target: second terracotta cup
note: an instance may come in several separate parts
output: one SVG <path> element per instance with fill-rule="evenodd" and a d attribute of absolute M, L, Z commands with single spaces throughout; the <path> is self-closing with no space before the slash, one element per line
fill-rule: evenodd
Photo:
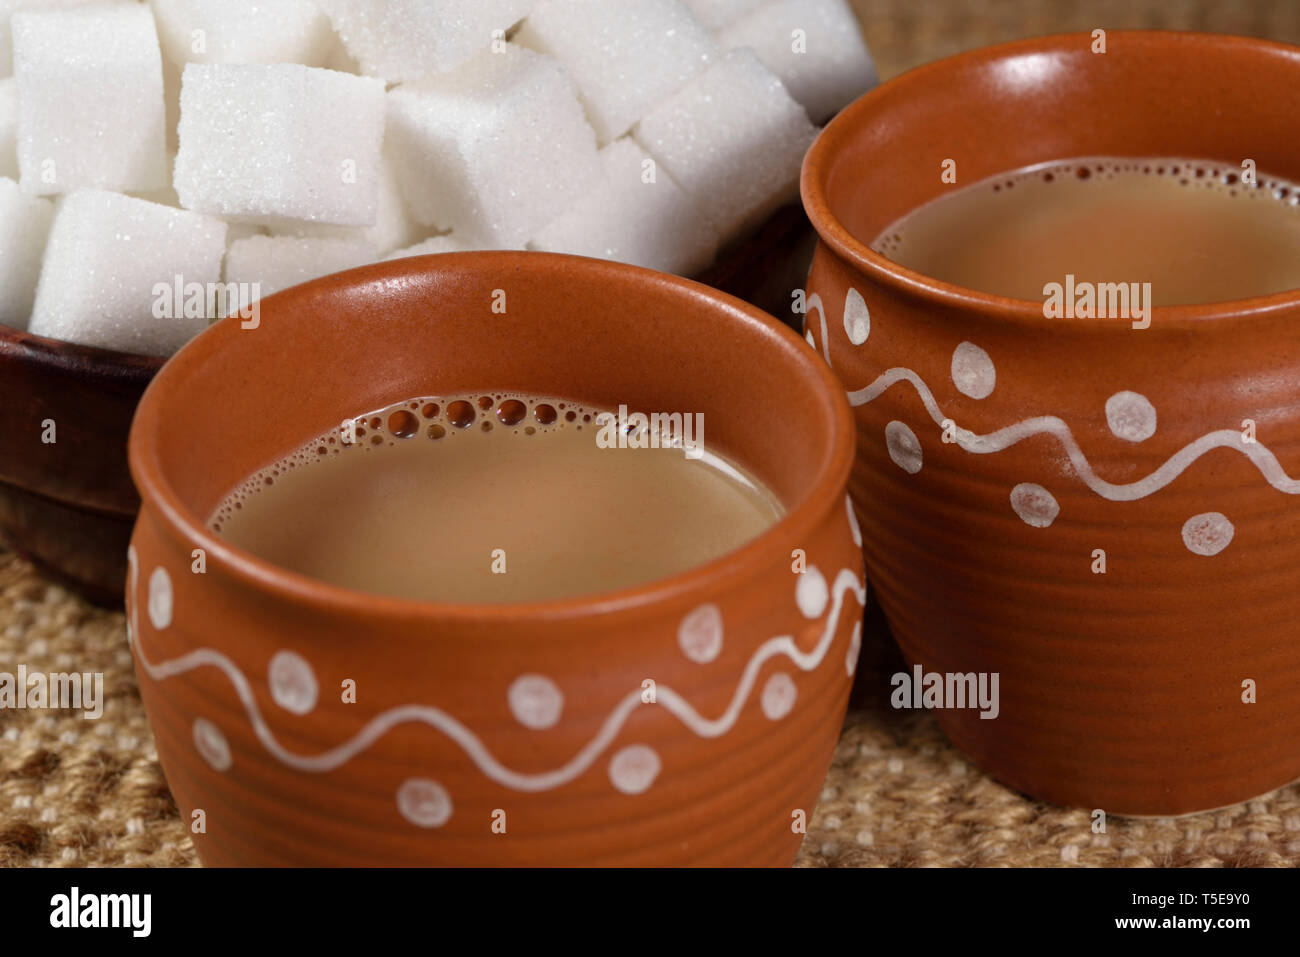
<path fill-rule="evenodd" d="M 1186 34 L 1108 32 L 1104 54 L 1087 33 L 1028 40 L 958 56 L 905 74 L 854 103 L 827 127 L 805 161 L 801 193 L 821 240 L 809 277 L 808 336 L 840 376 L 857 416 L 859 451 L 850 487 L 862 518 L 869 577 L 908 662 L 940 674 L 999 673 L 1001 711 L 992 721 L 969 709 L 935 712 L 953 741 L 1006 784 L 1049 801 L 1126 814 L 1174 815 L 1242 801 L 1300 777 L 1300 404 L 1300 292 L 1216 305 L 1157 308 L 1146 330 L 1117 319 L 1045 319 L 1041 302 L 1016 301 L 951 286 L 894 264 L 868 247 L 891 222 L 941 193 L 1013 169 L 1051 160 L 1096 156 L 1210 159 L 1300 181 L 1300 50 L 1259 40 Z M 955 161 L 956 186 L 940 175 Z"/>

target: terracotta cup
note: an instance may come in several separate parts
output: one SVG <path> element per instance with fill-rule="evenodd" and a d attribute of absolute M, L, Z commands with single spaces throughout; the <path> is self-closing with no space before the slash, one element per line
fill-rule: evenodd
<path fill-rule="evenodd" d="M 867 247 L 888 224 L 946 190 L 1041 161 L 1088 156 L 1206 158 L 1300 180 L 1300 49 L 1253 39 L 1173 33 L 1108 32 L 1105 53 L 1094 53 L 1092 35 L 1048 36 L 980 50 L 915 69 L 861 98 L 830 123 L 805 159 L 801 195 L 820 239 L 808 282 L 807 335 L 841 378 L 856 415 L 859 449 L 850 487 L 862 521 L 868 574 L 905 658 L 925 672 L 1000 674 L 1000 714 L 990 721 L 971 709 L 935 712 L 946 733 L 982 767 L 1018 790 L 1053 802 L 1125 814 L 1168 815 L 1228 805 L 1300 777 L 1300 498 L 1300 292 L 1229 303 L 1155 309 L 1149 329 L 1116 319 L 1044 319 L 1042 302 L 1016 301 L 945 284 L 892 263 Z M 955 159 L 958 186 L 941 182 L 942 163 Z"/>
<path fill-rule="evenodd" d="M 691 281 L 607 262 L 547 254 L 494 252 L 416 258 L 370 266 L 300 286 L 264 300 L 257 330 L 223 320 L 182 349 L 157 376 L 140 404 L 130 437 L 130 463 L 143 503 L 130 554 L 128 619 L 141 690 L 168 782 L 205 863 L 218 865 L 625 864 L 790 864 L 835 748 L 857 656 L 864 591 L 858 533 L 845 490 L 853 455 L 852 415 L 832 374 L 795 334 L 755 308 Z M 703 412 L 706 443 L 754 470 L 788 506 L 784 517 L 756 540 L 708 564 L 641 587 L 570 600 L 508 605 L 433 604 L 373 596 L 312 581 L 231 546 L 205 529 L 204 519 L 240 480 L 350 416 L 408 397 L 481 389 L 533 392 L 646 410 Z M 355 704 L 342 701 L 345 682 L 355 687 Z"/>

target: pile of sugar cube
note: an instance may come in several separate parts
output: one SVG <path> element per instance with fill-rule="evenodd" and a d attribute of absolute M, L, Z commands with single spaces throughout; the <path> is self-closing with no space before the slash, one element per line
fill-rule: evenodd
<path fill-rule="evenodd" d="M 603 257 L 688 275 L 697 273 L 796 193 L 800 162 L 820 122 L 875 83 L 872 63 L 846 0 L 0 0 L 0 322 L 66 341 L 143 354 L 169 355 L 219 315 L 290 285 L 368 262 L 470 249 L 534 249 Z"/>

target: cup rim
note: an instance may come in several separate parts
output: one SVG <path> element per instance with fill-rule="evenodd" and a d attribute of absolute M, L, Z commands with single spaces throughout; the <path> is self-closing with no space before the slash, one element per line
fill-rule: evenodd
<path fill-rule="evenodd" d="M 188 342 L 166 363 L 144 393 L 133 420 L 128 443 L 129 466 L 144 508 L 156 509 L 165 533 L 188 548 L 204 548 L 209 572 L 216 566 L 253 591 L 335 612 L 454 624 L 515 624 L 532 621 L 575 620 L 640 609 L 677 600 L 749 577 L 771 561 L 774 547 L 791 540 L 806 540 L 828 509 L 842 498 L 854 458 L 856 435 L 850 406 L 830 367 L 800 337 L 774 317 L 744 301 L 689 279 L 617 262 L 569 255 L 527 251 L 471 251 L 421 256 L 367 265 L 310 281 L 266 298 L 286 303 L 331 287 L 356 287 L 437 269 L 444 265 L 458 269 L 545 272 L 558 262 L 569 270 L 580 270 L 592 283 L 671 286 L 680 295 L 715 310 L 735 330 L 765 337 L 779 353 L 814 376 L 827 396 L 831 420 L 827 457 L 797 504 L 754 539 L 703 564 L 635 586 L 556 599 L 506 603 L 439 602 L 383 595 L 323 582 L 275 564 L 230 543 L 212 531 L 185 504 L 165 476 L 157 448 L 169 389 L 180 384 L 219 344 L 215 330 L 239 321 L 238 316 L 226 317 Z"/>
<path fill-rule="evenodd" d="M 1115 326 L 1109 319 L 1071 317 L 1044 320 L 1042 303 L 986 293 L 940 280 L 898 264 L 876 252 L 845 228 L 831 209 L 825 190 L 826 177 L 839 147 L 872 121 L 883 100 L 916 84 L 938 79 L 955 67 L 984 64 L 1027 54 L 1076 50 L 1090 32 L 1051 34 L 982 47 L 920 65 L 881 84 L 848 105 L 822 129 L 807 153 L 800 174 L 801 201 L 820 239 L 841 258 L 876 282 L 900 294 L 921 299 L 936 306 L 975 311 L 1012 324 L 1060 323 L 1075 326 Z M 1181 330 L 1209 320 L 1230 321 L 1273 318 L 1300 309 L 1300 288 L 1261 296 L 1211 303 L 1152 307 L 1151 325 Z M 1188 31 L 1150 30 L 1107 30 L 1107 36 L 1154 49 L 1181 43 L 1198 43 L 1212 49 L 1252 49 L 1260 53 L 1293 61 L 1300 71 L 1300 47 L 1255 37 Z"/>

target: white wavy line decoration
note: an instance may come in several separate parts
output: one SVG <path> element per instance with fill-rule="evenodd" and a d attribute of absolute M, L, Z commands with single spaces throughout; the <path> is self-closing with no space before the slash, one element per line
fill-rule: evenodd
<path fill-rule="evenodd" d="M 322 773 L 338 768 L 366 749 L 395 726 L 410 722 L 425 723 L 458 744 L 484 775 L 502 785 L 523 792 L 545 791 L 570 782 L 590 768 L 618 735 L 630 714 L 642 705 L 640 688 L 630 692 L 615 706 L 595 736 L 562 767 L 551 772 L 528 774 L 510 769 L 497 760 L 478 737 L 455 718 L 434 706 L 404 704 L 376 716 L 349 740 L 317 755 L 302 755 L 289 751 L 277 740 L 265 722 L 246 676 L 226 655 L 206 647 L 158 664 L 150 662 L 140 644 L 138 626 L 138 565 L 134 546 L 128 549 L 131 600 L 130 639 L 138 660 L 153 680 L 161 681 L 207 665 L 222 671 L 235 689 L 259 741 L 269 753 L 287 765 L 303 772 Z M 804 672 L 815 670 L 825 658 L 837 631 L 845 593 L 852 590 L 860 605 L 865 605 L 865 587 L 851 570 L 842 569 L 835 580 L 826 627 L 812 652 L 801 652 L 790 635 L 774 637 L 759 647 L 749 660 L 727 709 L 716 719 L 705 718 L 668 685 L 656 688 L 657 705 L 667 709 L 699 737 L 710 738 L 721 736 L 734 726 L 755 684 L 762 665 L 773 656 L 783 655 Z"/>
<path fill-rule="evenodd" d="M 1112 501 L 1134 501 L 1150 495 L 1169 485 L 1201 457 L 1214 448 L 1225 448 L 1238 452 L 1251 461 L 1271 486 L 1287 494 L 1300 494 L 1300 480 L 1290 477 L 1273 453 L 1262 443 L 1243 443 L 1239 431 L 1228 429 L 1210 432 L 1191 442 L 1142 479 L 1122 484 L 1111 483 L 1098 476 L 1076 441 L 1068 424 L 1057 416 L 1032 417 L 982 436 L 959 427 L 955 429 L 956 444 L 970 453 L 981 454 L 999 452 L 1035 435 L 1049 434 L 1060 443 L 1079 476 L 1093 492 Z M 941 427 L 946 419 L 931 390 L 916 372 L 902 366 L 884 371 L 870 384 L 858 390 L 845 392 L 852 406 L 867 405 L 897 383 L 905 381 L 914 388 L 935 424 Z M 817 308 L 820 315 L 823 349 L 829 361 L 826 318 L 820 299 L 814 294 L 807 297 L 808 309 Z"/>

